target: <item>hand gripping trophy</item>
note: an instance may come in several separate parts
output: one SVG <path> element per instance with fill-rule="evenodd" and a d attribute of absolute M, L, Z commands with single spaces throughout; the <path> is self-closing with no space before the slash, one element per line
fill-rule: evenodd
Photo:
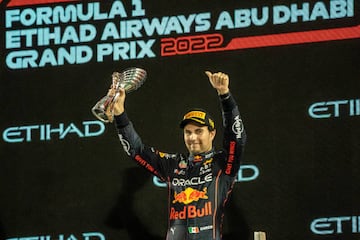
<path fill-rule="evenodd" d="M 125 69 L 125 70 L 121 72 L 114 72 L 112 75 L 112 83 L 111 88 L 115 90 L 115 91 L 109 91 L 107 95 L 102 98 L 96 103 L 92 109 L 92 113 L 101 121 L 107 123 L 112 122 L 114 118 L 114 103 L 119 95 L 119 89 L 124 88 L 126 93 L 128 93 L 137 90 L 145 81 L 147 76 L 147 72 L 143 69 L 135 67 Z M 115 92 L 115 94 L 111 93 Z"/>

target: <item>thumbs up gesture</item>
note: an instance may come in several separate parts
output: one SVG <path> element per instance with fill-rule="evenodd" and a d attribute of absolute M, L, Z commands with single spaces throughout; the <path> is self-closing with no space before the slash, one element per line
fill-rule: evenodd
<path fill-rule="evenodd" d="M 229 92 L 229 78 L 227 74 L 220 72 L 216 73 L 212 73 L 209 71 L 205 71 L 205 73 L 208 77 L 211 84 L 217 91 L 220 96 Z"/>

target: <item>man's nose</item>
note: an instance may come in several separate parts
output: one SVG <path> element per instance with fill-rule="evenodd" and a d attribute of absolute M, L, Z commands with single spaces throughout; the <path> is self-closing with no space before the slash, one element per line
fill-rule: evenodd
<path fill-rule="evenodd" d="M 189 137 L 190 139 L 191 140 L 192 140 L 196 139 L 196 134 L 192 133 L 191 133 Z"/>

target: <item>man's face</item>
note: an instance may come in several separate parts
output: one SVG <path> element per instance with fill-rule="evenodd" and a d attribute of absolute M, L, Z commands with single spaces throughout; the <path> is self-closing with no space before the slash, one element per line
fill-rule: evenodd
<path fill-rule="evenodd" d="M 184 141 L 189 153 L 193 155 L 198 154 L 209 151 L 212 149 L 212 143 L 216 133 L 216 131 L 209 131 L 208 127 L 193 123 L 188 123 L 184 128 Z"/>

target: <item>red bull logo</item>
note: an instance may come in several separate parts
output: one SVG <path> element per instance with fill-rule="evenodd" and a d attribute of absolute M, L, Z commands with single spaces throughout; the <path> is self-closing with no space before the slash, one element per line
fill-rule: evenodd
<path fill-rule="evenodd" d="M 175 209 L 173 206 L 170 210 L 170 217 L 169 215 L 170 220 L 183 219 L 199 218 L 212 215 L 212 209 L 211 202 L 206 202 L 203 207 L 198 207 L 190 205 L 189 206 L 185 206 L 181 209 Z"/>
<path fill-rule="evenodd" d="M 199 155 L 195 155 L 197 156 L 194 156 L 193 162 L 195 163 L 200 162 L 202 161 L 203 157 Z"/>
<path fill-rule="evenodd" d="M 195 201 L 199 201 L 199 199 L 208 199 L 207 193 L 207 189 L 206 187 L 201 191 L 188 187 L 183 191 L 179 193 L 176 193 L 175 191 L 173 203 L 177 203 L 175 202 L 186 204 L 186 205 L 191 203 Z"/>

